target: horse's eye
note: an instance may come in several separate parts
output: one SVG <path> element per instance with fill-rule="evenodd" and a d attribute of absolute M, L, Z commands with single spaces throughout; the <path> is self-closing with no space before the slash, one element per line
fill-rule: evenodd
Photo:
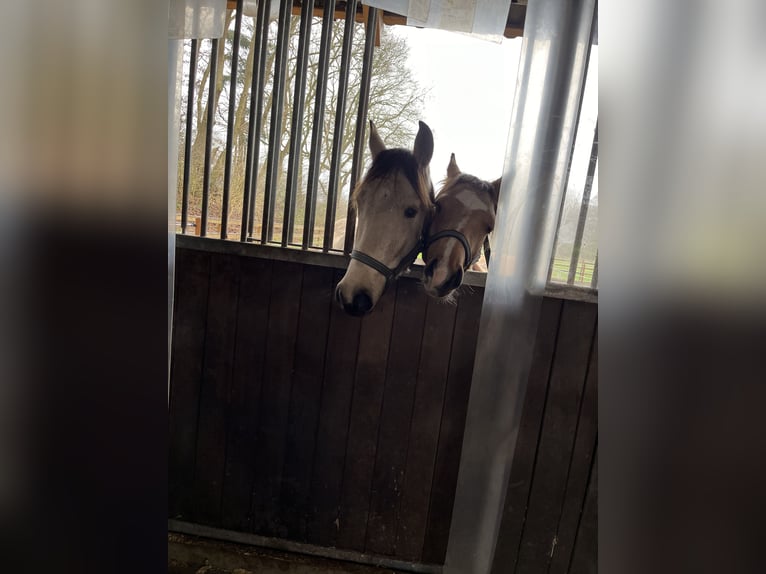
<path fill-rule="evenodd" d="M 410 218 L 414 218 L 417 214 L 417 209 L 410 207 L 406 209 L 405 209 L 404 213 L 405 217 Z"/>

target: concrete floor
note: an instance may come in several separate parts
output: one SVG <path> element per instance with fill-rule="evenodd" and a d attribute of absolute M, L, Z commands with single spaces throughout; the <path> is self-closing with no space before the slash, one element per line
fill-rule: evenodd
<path fill-rule="evenodd" d="M 168 533 L 168 574 L 358 574 L 401 574 L 401 571 L 296 554 L 292 554 L 174 533 Z"/>

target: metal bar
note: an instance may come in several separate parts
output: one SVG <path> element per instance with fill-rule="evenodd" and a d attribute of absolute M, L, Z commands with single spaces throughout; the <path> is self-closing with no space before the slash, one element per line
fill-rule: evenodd
<path fill-rule="evenodd" d="M 304 220 L 304 230 L 302 246 L 305 250 L 312 246 L 315 221 L 316 203 L 322 136 L 322 128 L 324 121 L 324 113 L 329 62 L 330 41 L 334 19 L 335 0 L 325 0 L 319 58 L 317 74 L 317 84 L 313 117 L 311 145 L 308 176 L 306 190 L 306 202 Z"/>
<path fill-rule="evenodd" d="M 346 13 L 338 90 L 337 95 L 337 103 L 333 139 L 325 221 L 323 251 L 327 251 L 332 247 L 334 232 L 337 203 L 340 156 L 344 131 L 345 115 L 345 106 L 354 29 L 357 0 L 349 0 L 346 5 Z"/>
<path fill-rule="evenodd" d="M 181 232 L 185 234 L 188 222 L 188 201 L 190 180 L 191 154 L 192 131 L 194 103 L 194 98 L 196 75 L 198 43 L 198 39 L 192 39 L 191 43 L 191 47 L 188 82 L 186 126 L 184 152 L 184 163 L 181 216 Z"/>
<path fill-rule="evenodd" d="M 553 242 L 553 229 L 558 217 L 584 79 L 585 59 L 596 0 L 537 0 L 528 7 L 513 105 L 493 242 L 493 255 L 486 281 L 451 524 L 443 574 L 483 574 L 513 571 L 513 545 L 506 542 L 511 535 L 503 526 L 506 492 L 517 440 L 532 359 L 534 341 Z"/>
<path fill-rule="evenodd" d="M 385 569 L 420 574 L 441 574 L 442 570 L 441 566 L 407 561 L 380 555 L 361 553 L 356 551 L 339 549 L 274 538 L 270 538 L 253 534 L 221 529 L 173 519 L 168 519 L 168 530 L 177 533 L 219 540 L 309 556 L 315 556 L 333 560 L 373 566 Z M 310 570 L 315 569 L 309 565 Z"/>
<path fill-rule="evenodd" d="M 578 223 L 574 240 L 568 275 L 567 284 L 571 285 L 574 284 L 576 269 L 578 263 L 581 250 L 584 231 L 589 207 L 590 199 L 598 156 L 598 122 L 596 122 L 594 133 L 589 165 L 579 213 Z"/>
<path fill-rule="evenodd" d="M 264 86 L 268 39 L 269 23 L 268 15 L 270 10 L 271 0 L 264 0 L 258 4 L 256 27 L 256 34 L 257 40 L 255 57 L 257 64 L 253 74 L 251 89 L 251 106 L 249 120 L 250 120 L 248 136 L 248 162 L 247 166 L 245 195 L 247 199 L 248 209 L 243 208 L 243 219 L 246 211 L 248 219 L 246 236 L 241 235 L 241 240 L 245 241 L 248 236 L 252 236 L 255 216 L 255 202 L 260 154 L 260 135 L 262 126 Z M 255 101 L 255 107 L 253 110 L 253 101 Z"/>
<path fill-rule="evenodd" d="M 577 113 L 577 117 L 574 130 L 573 146 L 577 144 L 578 138 L 579 126 L 582 108 L 584 92 L 586 87 L 589 69 L 591 49 L 593 45 L 597 33 L 595 28 L 597 24 L 594 22 L 591 32 L 590 43 L 588 43 L 585 67 L 585 80 L 582 86 L 582 92 Z M 556 253 L 556 247 L 558 244 L 559 233 L 567 194 L 566 190 L 561 199 L 561 205 L 559 212 L 554 239 L 554 248 L 551 253 L 551 257 L 548 270 L 547 282 L 550 283 L 554 269 L 554 264 Z M 572 164 L 573 152 L 570 157 L 563 189 L 568 190 L 568 183 Z"/>
<path fill-rule="evenodd" d="M 285 247 L 291 242 L 294 229 L 294 216 L 296 199 L 298 171 L 302 160 L 301 153 L 302 128 L 305 99 L 308 52 L 313 14 L 314 0 L 304 0 L 301 11 L 298 53 L 297 57 L 293 109 L 291 126 L 285 203 L 283 217 L 283 229 L 281 241 L 282 246 Z"/>
<path fill-rule="evenodd" d="M 236 109 L 236 96 L 240 38 L 241 34 L 242 12 L 243 0 L 237 0 L 230 72 L 230 86 L 225 155 L 221 223 L 221 239 L 227 238 L 231 172 L 233 133 Z"/>
<path fill-rule="evenodd" d="M 598 254 L 597 252 L 596 259 L 594 265 L 594 269 L 592 277 L 590 286 L 595 290 L 598 286 Z"/>
<path fill-rule="evenodd" d="M 205 149 L 204 169 L 203 176 L 203 192 L 201 214 L 201 223 L 199 233 L 202 237 L 206 237 L 208 213 L 211 160 L 213 126 L 215 119 L 215 98 L 219 41 L 218 39 L 213 39 L 211 45 L 211 56 L 209 87 L 207 108 L 207 119 Z"/>
<path fill-rule="evenodd" d="M 365 43 L 359 101 L 351 171 L 349 199 L 344 246 L 344 253 L 348 254 L 352 251 L 355 231 L 356 213 L 352 206 L 350 196 L 359 181 L 361 174 L 365 144 L 364 140 L 367 117 L 373 60 L 378 16 L 377 8 L 369 8 L 368 17 L 365 32 Z"/>
<path fill-rule="evenodd" d="M 272 103 L 269 138 L 269 145 L 266 169 L 264 204 L 263 212 L 261 242 L 266 243 L 272 240 L 276 185 L 279 176 L 278 171 L 281 167 L 279 163 L 282 132 L 281 128 L 283 113 L 285 82 L 285 76 L 288 48 L 287 43 L 291 16 L 290 11 L 292 4 L 291 0 L 281 0 L 280 5 L 277 38 L 275 64 L 272 89 Z"/>

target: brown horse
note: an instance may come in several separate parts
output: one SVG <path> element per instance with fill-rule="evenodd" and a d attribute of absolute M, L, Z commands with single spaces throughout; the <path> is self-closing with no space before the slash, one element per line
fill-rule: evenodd
<path fill-rule="evenodd" d="M 426 123 L 420 122 L 412 151 L 401 149 L 387 149 L 371 121 L 369 145 L 373 160 L 371 167 L 353 193 L 351 199 L 357 214 L 357 226 L 351 260 L 344 276 L 336 288 L 335 298 L 346 312 L 357 317 L 370 312 L 386 288 L 411 264 L 423 247 L 423 230 L 433 213 L 433 188 L 428 167 L 433 153 L 433 136 Z"/>
<path fill-rule="evenodd" d="M 436 212 L 429 226 L 424 254 L 425 267 L 424 274 L 424 284 L 426 292 L 433 297 L 448 298 L 462 283 L 464 273 L 479 259 L 482 247 L 494 226 L 498 195 L 501 179 L 489 182 L 461 172 L 452 153 L 447 172 L 447 178 L 436 199 Z"/>

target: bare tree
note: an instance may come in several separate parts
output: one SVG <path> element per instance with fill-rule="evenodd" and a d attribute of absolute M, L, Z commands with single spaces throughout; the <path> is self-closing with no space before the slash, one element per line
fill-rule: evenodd
<path fill-rule="evenodd" d="M 228 114 L 234 19 L 230 10 L 227 16 L 227 38 L 220 41 L 215 97 L 212 103 L 208 101 L 208 85 L 210 73 L 210 49 L 202 50 L 197 62 L 193 131 L 181 137 L 192 137 L 190 189 L 190 219 L 199 214 L 202 190 L 202 180 L 208 105 L 214 105 L 216 121 L 213 132 L 210 201 L 210 221 L 220 218 L 225 146 L 225 131 Z M 408 49 L 405 39 L 383 28 L 380 46 L 375 48 L 369 102 L 369 117 L 373 119 L 388 144 L 392 146 L 410 146 L 416 131 L 425 96 L 407 65 Z M 244 16 L 242 21 L 232 142 L 232 171 L 229 233 L 238 233 L 242 209 L 252 75 L 255 67 L 254 50 L 257 37 L 253 18 Z M 357 23 L 354 31 L 344 121 L 342 130 L 337 214 L 340 219 L 346 215 L 362 70 L 364 43 L 364 25 Z M 343 21 L 337 21 L 333 24 L 324 122 L 321 130 L 322 136 L 317 204 L 317 233 L 321 233 L 326 205 L 337 102 L 343 35 Z M 278 162 L 275 205 L 276 228 L 281 228 L 281 216 L 284 204 L 291 120 L 294 107 L 294 87 L 299 37 L 299 17 L 293 16 L 290 23 L 282 124 L 277 142 Z M 306 81 L 305 105 L 302 122 L 296 205 L 296 228 L 301 229 L 305 207 L 305 188 L 309 159 L 318 65 L 321 19 L 315 18 L 312 23 Z M 262 116 L 256 186 L 256 223 L 261 221 L 272 104 L 277 22 L 271 22 L 267 47 Z M 178 203 L 180 207 L 184 146 L 180 146 Z M 183 121 L 186 111 L 185 90 L 181 104 Z M 188 76 L 188 60 L 184 70 Z"/>

